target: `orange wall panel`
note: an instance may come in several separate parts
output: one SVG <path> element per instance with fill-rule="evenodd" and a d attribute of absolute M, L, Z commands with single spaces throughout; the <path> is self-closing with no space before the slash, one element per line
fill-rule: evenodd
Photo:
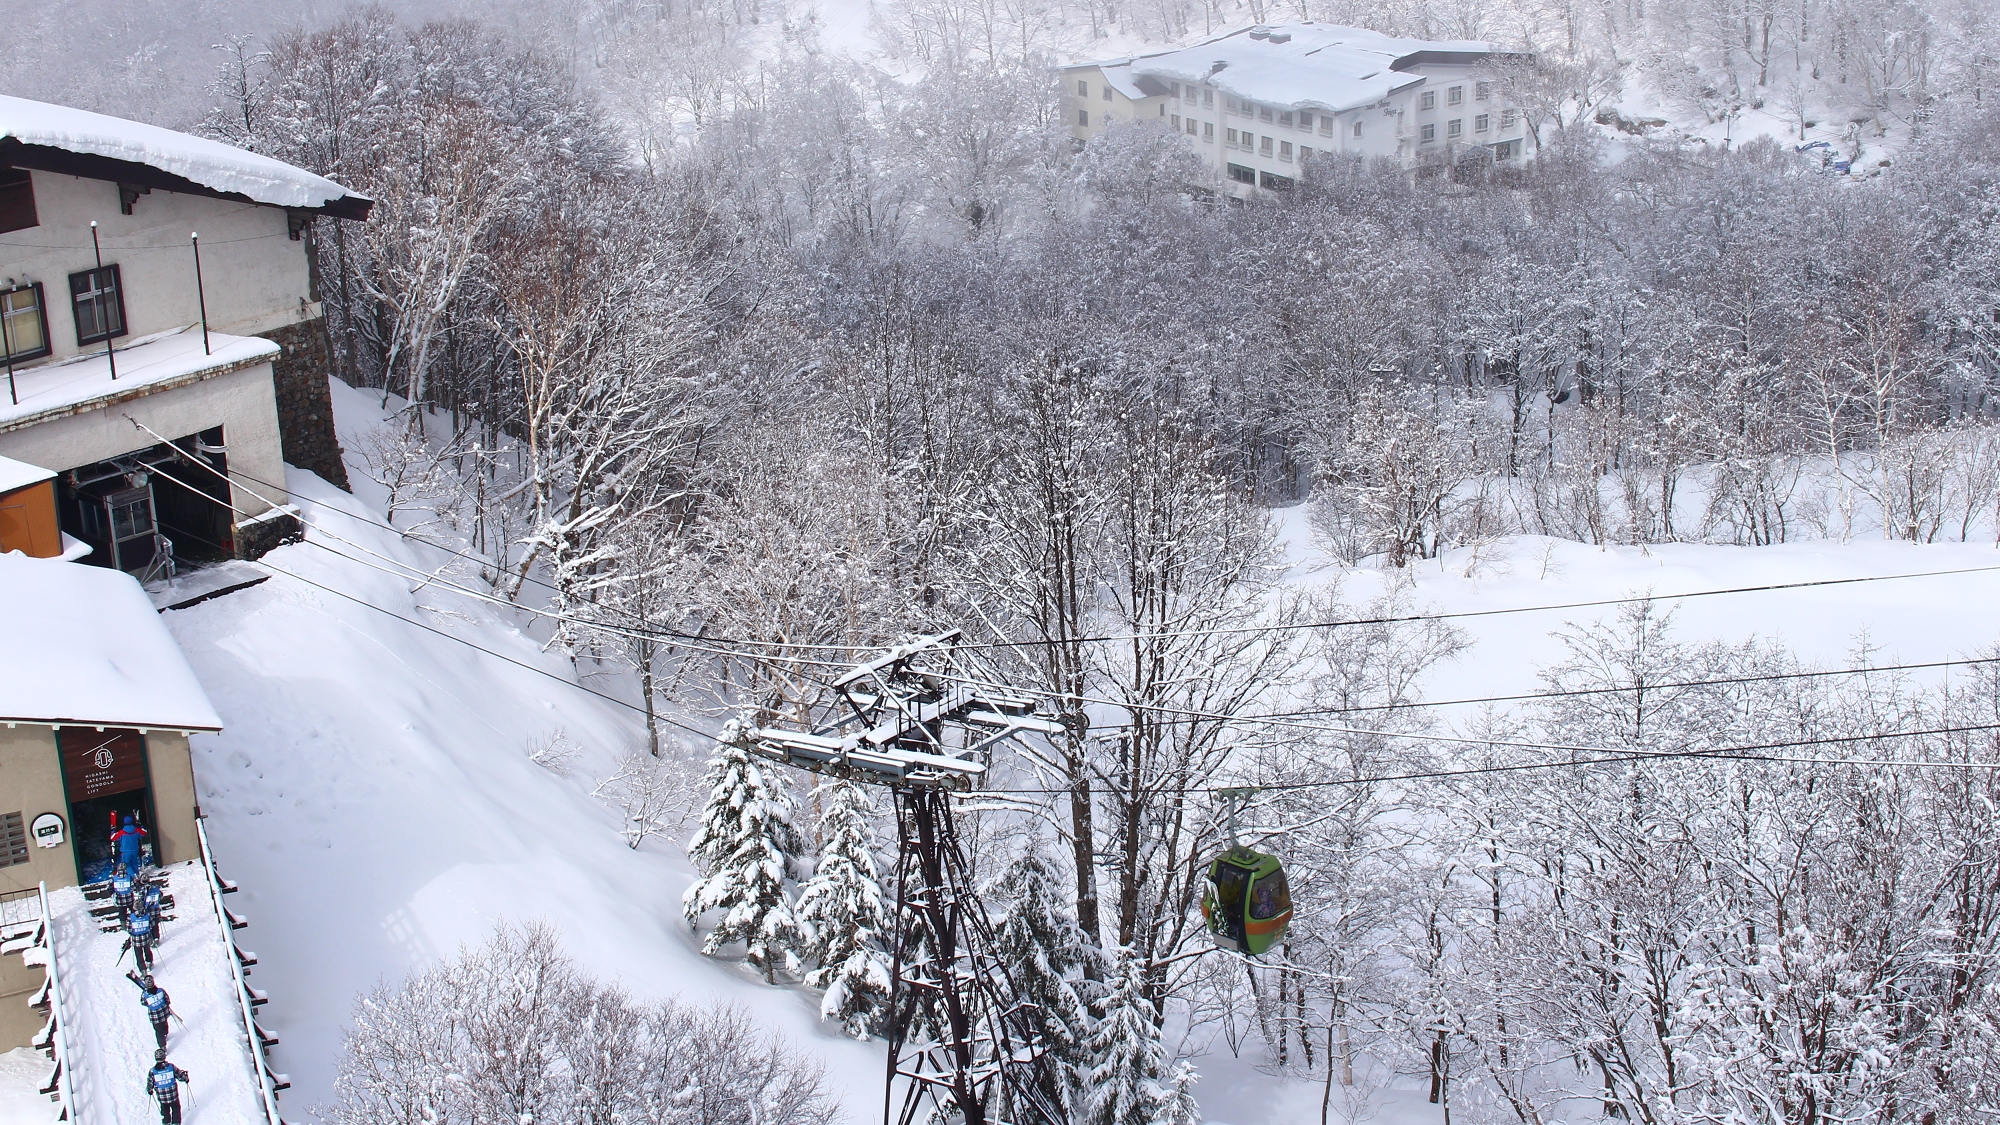
<path fill-rule="evenodd" d="M 56 514 L 54 481 L 43 481 L 34 485 L 0 495 L 0 553 L 18 550 L 31 557 L 49 558 L 62 554 L 61 538 Z"/>

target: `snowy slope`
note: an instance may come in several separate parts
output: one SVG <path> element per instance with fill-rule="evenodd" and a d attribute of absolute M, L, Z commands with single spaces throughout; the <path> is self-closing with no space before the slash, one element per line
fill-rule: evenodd
<path fill-rule="evenodd" d="M 722 996 L 748 1005 L 760 1020 L 821 1057 L 857 1122 L 879 1113 L 881 1053 L 824 1029 L 807 993 L 765 986 L 741 966 L 701 958 L 677 908 L 691 874 L 675 840 L 624 848 L 613 812 L 588 792 L 641 733 L 631 712 L 569 686 L 574 672 L 493 608 L 354 564 L 309 544 L 284 547 L 268 558 L 269 582 L 164 616 L 228 726 L 222 735 L 195 738 L 197 779 L 221 866 L 245 888 L 234 903 L 253 923 L 242 939 L 263 958 L 256 981 L 273 996 L 263 1022 L 283 1039 L 275 1063 L 294 1077 L 285 1110 L 296 1119 L 329 1094 L 342 1031 L 355 994 L 484 937 L 496 918 L 553 920 L 583 966 L 642 995 Z M 1458 553 L 1414 569 L 1413 604 L 1454 612 L 1793 581 L 2000 564 L 1992 546 L 1807 543 L 1768 548 L 1682 546 L 1607 549 L 1527 538 Z M 1999 575 L 1978 574 L 1687 600 L 1678 617 L 1684 638 L 1777 637 L 1811 660 L 1840 666 L 1861 630 L 1882 648 L 1875 661 L 1948 659 L 2000 640 Z M 1426 684 L 1432 699 L 1535 691 L 1535 669 L 1558 654 L 1551 630 L 1615 613 L 1605 606 L 1461 620 L 1475 646 Z M 1190 1043 L 1204 1074 L 1198 1092 L 1211 1122 L 1250 1125 L 1317 1120 L 1319 1087 L 1273 1082 L 1216 1043 Z M 295 471 L 290 482 L 307 520 L 411 564 L 438 566 L 441 557 L 346 515 L 380 503 L 361 472 L 355 498 Z M 1367 601 L 1391 579 L 1380 571 L 1338 572 L 1312 549 L 1301 509 L 1278 513 L 1297 585 L 1340 583 L 1350 601 Z M 1371 1099 L 1372 1120 L 1392 1125 L 1438 1120 L 1413 1084 L 1403 1083 Z M 587 749 L 565 778 L 529 762 L 524 745 L 560 727 Z M 378 414 L 371 399 L 335 383 L 336 408 L 348 447 Z M 548 673 L 537 675 L 298 580 L 321 583 Z M 617 680 L 591 677 L 593 690 L 617 692 Z"/>
<path fill-rule="evenodd" d="M 292 1120 L 329 1096 L 344 1027 L 357 993 L 486 937 L 496 919 L 548 918 L 583 968 L 643 996 L 722 996 L 749 1006 L 761 1022 L 819 1053 L 860 1121 L 879 1109 L 881 1054 L 820 1027 L 814 1000 L 799 992 L 767 987 L 739 967 L 702 957 L 678 913 L 691 873 L 676 841 L 626 849 L 613 811 L 588 795 L 593 783 L 642 733 L 628 711 L 279 573 L 262 585 L 164 615 L 222 716 L 226 731 L 193 741 L 198 790 L 220 867 L 243 888 L 231 905 L 252 923 L 239 940 L 261 956 L 255 982 L 272 996 L 261 1022 L 281 1039 L 273 1064 L 293 1077 L 283 1105 Z M 411 593 L 411 584 L 302 543 L 270 554 L 271 564 L 570 680 L 572 670 L 489 608 L 448 593 Z M 389 533 L 340 515 L 375 500 L 365 474 L 351 471 L 361 495 L 353 498 L 296 469 L 288 482 L 306 518 L 391 556 L 436 566 L 434 551 L 420 556 Z M 587 749 L 564 778 L 528 761 L 523 743 L 561 727 Z M 348 448 L 373 414 L 368 398 L 335 382 L 336 410 Z"/>
<path fill-rule="evenodd" d="M 169 1058 L 191 1074 L 183 1102 L 185 1125 L 237 1125 L 262 1118 L 254 1072 L 238 1010 L 229 1007 L 236 994 L 221 930 L 200 866 L 186 862 L 167 868 L 167 892 L 175 901 L 172 920 L 163 924 L 156 953 L 155 979 L 169 994 L 180 1019 L 169 1024 Z M 144 1079 L 157 1044 L 141 1005 L 139 991 L 123 974 L 135 967 L 130 953 L 122 953 L 123 933 L 102 933 L 81 891 L 73 887 L 49 893 L 57 956 L 73 1024 L 69 1035 L 80 1057 L 71 1078 L 82 1122 L 143 1122 L 159 1116 L 146 1092 Z"/>

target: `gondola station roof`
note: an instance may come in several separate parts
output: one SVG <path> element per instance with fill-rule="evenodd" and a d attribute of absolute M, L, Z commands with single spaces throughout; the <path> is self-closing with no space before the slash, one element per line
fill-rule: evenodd
<path fill-rule="evenodd" d="M 0 647 L 0 723 L 107 726 L 186 731 L 220 731 L 220 718 L 143 588 L 132 576 L 111 569 L 11 553 L 0 556 L 0 622 L 6 623 L 7 643 Z"/>
<path fill-rule="evenodd" d="M 365 220 L 373 201 L 325 177 L 222 142 L 101 114 L 0 94 L 0 167 L 8 166 L 330 215 L 337 218 Z"/>

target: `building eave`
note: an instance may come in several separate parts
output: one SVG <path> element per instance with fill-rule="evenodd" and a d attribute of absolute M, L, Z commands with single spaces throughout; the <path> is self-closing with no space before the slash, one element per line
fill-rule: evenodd
<path fill-rule="evenodd" d="M 203 733 L 217 733 L 225 729 L 219 725 L 205 725 L 176 722 L 151 722 L 126 719 L 94 719 L 70 717 L 0 716 L 0 723 L 9 729 L 21 726 L 44 726 L 57 730 L 67 727 L 86 728 L 102 731 L 108 729 L 131 729 L 146 733 L 155 731 L 186 734 Z"/>
<path fill-rule="evenodd" d="M 12 137 L 0 138 L 0 166 L 74 176 L 118 184 L 275 208 L 278 204 L 262 203 L 241 193 L 220 191 L 144 163 L 36 144 L 28 144 Z M 307 214 L 321 214 L 340 219 L 366 222 L 374 200 L 350 193 L 316 207 L 283 207 L 279 209 Z"/>

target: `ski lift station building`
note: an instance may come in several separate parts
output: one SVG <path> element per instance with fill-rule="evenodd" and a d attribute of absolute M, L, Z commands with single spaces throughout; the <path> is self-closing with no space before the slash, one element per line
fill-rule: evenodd
<path fill-rule="evenodd" d="M 346 484 L 331 417 L 326 338 L 314 249 L 318 220 L 365 220 L 372 202 L 321 176 L 226 144 L 144 124 L 24 99 L 0 96 L 0 446 L 0 455 L 48 471 L 58 537 L 18 547 L 33 555 L 76 553 L 86 562 L 149 578 L 171 572 L 174 563 L 255 556 L 297 531 L 284 489 L 287 462 Z"/>
<path fill-rule="evenodd" d="M 0 900 L 45 885 L 53 889 L 104 879 L 111 864 L 110 828 L 129 814 L 145 827 L 155 862 L 163 865 L 199 858 L 195 827 L 197 806 L 188 736 L 222 729 L 220 719 L 147 594 L 134 577 L 109 569 L 11 551 L 0 555 L 0 621 L 6 622 L 6 644 L 0 648 Z M 0 1049 L 20 1044 L 41 1023 L 13 993 L 30 990 L 40 983 L 13 971 L 11 958 L 0 970 Z M 0 479 L 33 475 L 17 462 L 0 459 Z"/>
<path fill-rule="evenodd" d="M 1315 155 L 1342 154 L 1395 159 L 1409 165 L 1517 161 L 1531 154 L 1532 139 L 1522 114 L 1507 98 L 1503 73 L 1532 63 L 1531 58 L 1481 41 L 1433 41 L 1399 38 L 1364 29 L 1306 22 L 1239 29 L 1173 50 L 1063 67 L 1065 110 L 1074 137 L 1085 141 L 1118 126 L 1151 123 L 1178 132 L 1238 197 L 1292 187 Z"/>

